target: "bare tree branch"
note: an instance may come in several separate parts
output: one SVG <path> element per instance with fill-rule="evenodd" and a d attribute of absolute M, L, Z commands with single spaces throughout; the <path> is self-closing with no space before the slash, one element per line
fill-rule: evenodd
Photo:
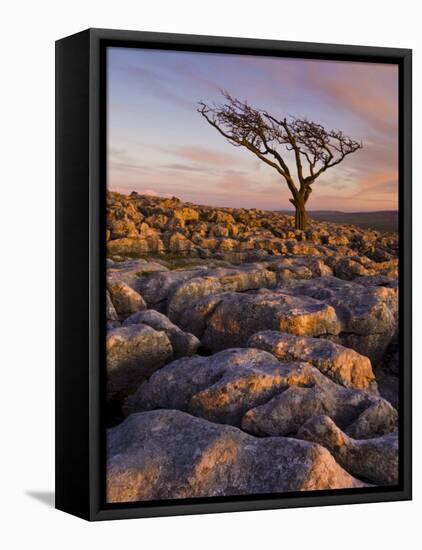
<path fill-rule="evenodd" d="M 279 119 L 263 110 L 252 107 L 248 103 L 231 96 L 227 91 L 221 91 L 226 103 L 219 105 L 209 105 L 199 101 L 198 111 L 206 120 L 213 127 L 232 145 L 238 147 L 245 147 L 265 163 L 275 169 L 285 180 L 294 198 L 290 200 L 297 208 L 303 209 L 312 191 L 312 186 L 316 179 L 328 169 L 337 165 L 352 153 L 363 147 L 361 143 L 345 135 L 339 130 L 327 131 L 322 125 L 304 118 L 296 118 L 292 117 Z M 285 157 L 280 149 L 293 153 L 297 174 L 298 186 L 294 180 Z"/>

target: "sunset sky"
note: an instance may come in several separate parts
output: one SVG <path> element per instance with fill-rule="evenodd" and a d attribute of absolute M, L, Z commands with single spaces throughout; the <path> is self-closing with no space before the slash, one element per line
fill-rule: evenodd
<path fill-rule="evenodd" d="M 108 48 L 108 188 L 123 193 L 136 192 L 164 196 L 176 196 L 185 201 L 220 206 L 258 208 L 275 210 L 293 208 L 288 201 L 290 195 L 284 181 L 279 174 L 245 149 L 232 147 L 196 110 L 198 101 L 221 103 L 220 88 L 276 116 L 303 116 L 322 124 L 328 129 L 338 129 L 363 143 L 364 149 L 349 156 L 338 166 L 325 172 L 314 184 L 314 191 L 308 203 L 308 210 L 372 211 L 397 209 L 398 159 L 398 70 L 396 65 L 373 64 L 218 54 L 175 52 L 137 49 Z"/>

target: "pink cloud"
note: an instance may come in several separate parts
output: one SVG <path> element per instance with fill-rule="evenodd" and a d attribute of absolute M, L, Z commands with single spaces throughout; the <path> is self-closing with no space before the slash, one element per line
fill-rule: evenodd
<path fill-rule="evenodd" d="M 398 68 L 393 65 L 376 65 L 377 69 L 375 72 L 372 64 L 359 64 L 349 63 L 348 65 L 338 64 L 333 71 L 321 71 L 319 66 L 310 64 L 307 74 L 310 82 L 318 90 L 331 97 L 332 101 L 340 105 L 371 124 L 374 129 L 383 134 L 397 135 L 398 121 Z M 380 81 L 383 85 L 385 93 L 380 94 Z"/>
<path fill-rule="evenodd" d="M 234 160 L 232 155 L 223 153 L 202 147 L 189 146 L 187 147 L 179 147 L 172 152 L 183 158 L 194 162 L 205 163 L 209 165 L 213 165 L 224 166 L 233 165 Z"/>
<path fill-rule="evenodd" d="M 325 188 L 317 188 L 317 181 L 315 184 L 315 191 L 312 195 L 308 207 L 310 210 L 320 209 L 357 210 L 394 210 L 398 208 L 398 178 L 396 170 L 391 169 L 369 174 L 361 173 L 356 175 L 353 184 L 348 192 L 346 184 L 340 195 L 334 186 L 330 188 L 331 193 Z"/>

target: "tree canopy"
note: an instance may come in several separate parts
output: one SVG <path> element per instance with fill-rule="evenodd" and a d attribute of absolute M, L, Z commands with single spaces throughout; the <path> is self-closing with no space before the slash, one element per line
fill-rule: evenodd
<path fill-rule="evenodd" d="M 312 191 L 312 186 L 317 178 L 327 170 L 341 163 L 347 156 L 363 147 L 362 143 L 345 135 L 339 130 L 327 130 L 320 124 L 304 118 L 286 117 L 278 118 L 264 110 L 253 107 L 246 101 L 239 100 L 223 90 L 224 103 L 220 105 L 210 105 L 199 101 L 198 111 L 206 120 L 213 127 L 234 147 L 244 147 L 274 169 L 284 178 L 292 195 L 290 200 L 296 209 L 296 228 L 305 230 L 307 222 L 305 206 Z M 297 174 L 292 174 L 288 164 L 286 151 L 292 153 Z"/>

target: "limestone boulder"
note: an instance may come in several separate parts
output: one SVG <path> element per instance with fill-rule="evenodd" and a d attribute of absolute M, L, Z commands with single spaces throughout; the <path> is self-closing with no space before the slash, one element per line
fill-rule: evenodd
<path fill-rule="evenodd" d="M 290 254 L 296 255 L 317 256 L 321 255 L 320 249 L 312 242 L 303 241 L 303 242 L 291 239 L 286 241 L 286 245 L 288 250 Z"/>
<path fill-rule="evenodd" d="M 163 214 L 155 214 L 146 218 L 145 221 L 148 225 L 154 229 L 163 230 L 165 229 L 169 221 L 169 217 Z"/>
<path fill-rule="evenodd" d="M 107 266 L 107 281 L 110 283 L 124 282 L 125 283 L 139 293 L 140 289 L 138 285 L 139 280 L 155 272 L 168 271 L 168 268 L 161 263 L 154 261 L 150 261 L 143 259 L 138 259 L 121 262 L 114 262 Z"/>
<path fill-rule="evenodd" d="M 174 210 L 173 215 L 177 218 L 181 219 L 185 222 L 198 222 L 200 216 L 198 210 L 194 208 L 188 207 L 182 207 L 184 208 Z"/>
<path fill-rule="evenodd" d="M 398 424 L 398 414 L 394 404 L 384 397 L 381 399 L 375 400 L 359 415 L 355 421 L 350 424 L 345 428 L 345 432 L 351 437 L 355 439 L 366 439 L 375 437 L 396 431 Z"/>
<path fill-rule="evenodd" d="M 323 414 L 329 416 L 340 426 L 347 431 L 349 426 L 355 431 L 360 430 L 361 437 L 369 437 L 390 432 L 396 428 L 398 420 L 397 411 L 386 401 L 380 397 L 361 390 L 348 389 L 334 383 L 313 367 L 308 366 L 303 369 L 307 374 L 308 382 L 290 384 L 284 391 L 279 392 L 265 403 L 246 412 L 241 423 L 242 428 L 257 435 L 278 436 L 294 435 L 303 423 L 314 416 Z M 374 413 L 377 405 L 379 414 Z M 372 413 L 366 413 L 371 407 Z"/>
<path fill-rule="evenodd" d="M 300 297 L 308 296 L 334 308 L 340 324 L 340 329 L 335 336 L 331 339 L 368 357 L 375 363 L 379 362 L 392 340 L 397 330 L 398 297 L 396 289 L 383 286 L 372 287 L 358 284 L 353 281 L 347 281 L 334 277 L 320 277 L 309 280 L 292 280 L 285 282 L 279 286 L 280 291 Z"/>
<path fill-rule="evenodd" d="M 362 487 L 363 483 L 354 478 L 338 465 L 328 451 L 322 446 L 304 441 L 287 438 L 254 438 L 233 427 L 214 424 L 179 411 L 152 411 L 132 415 L 119 425 L 109 430 L 107 436 L 107 501 L 112 503 L 184 498 L 229 496 L 251 494 L 279 493 L 297 491 Z"/>
<path fill-rule="evenodd" d="M 166 271 L 162 271 L 150 274 L 140 278 L 137 285 L 140 292 L 149 306 L 154 306 L 157 304 L 165 302 L 171 292 L 186 281 L 200 275 L 208 273 L 206 268 L 199 268 L 197 269 Z"/>
<path fill-rule="evenodd" d="M 234 224 L 235 220 L 232 215 L 228 212 L 221 210 L 211 210 L 208 216 L 208 221 L 212 222 L 216 224 Z"/>
<path fill-rule="evenodd" d="M 343 257 L 334 263 L 334 272 L 335 276 L 345 280 L 352 280 L 358 277 L 363 276 L 367 276 L 373 274 L 373 270 L 369 266 L 364 263 L 360 257 Z"/>
<path fill-rule="evenodd" d="M 206 320 L 206 327 L 201 339 L 203 346 L 215 352 L 227 348 L 235 346 L 245 346 L 249 337 L 258 332 L 265 330 L 275 330 L 305 336 L 335 335 L 339 333 L 341 327 L 334 308 L 330 305 L 321 301 L 305 296 L 296 296 L 278 291 L 266 290 L 262 289 L 254 293 L 225 293 L 219 302 Z"/>
<path fill-rule="evenodd" d="M 212 421 L 230 424 L 239 425 L 243 414 L 254 405 L 267 401 L 280 389 L 286 386 L 292 374 L 289 367 L 280 363 L 275 357 L 265 351 L 250 349 L 234 349 L 225 350 L 212 356 L 184 358 L 172 362 L 153 375 L 148 382 L 139 387 L 136 393 L 128 399 L 125 408 L 127 414 L 134 412 L 159 408 L 183 410 Z"/>
<path fill-rule="evenodd" d="M 247 264 L 238 268 L 216 268 L 208 270 L 206 274 L 198 277 L 189 278 L 188 280 L 182 281 L 169 292 L 167 309 L 169 317 L 177 322 L 183 312 L 205 296 L 217 294 L 232 291 L 238 291 L 243 292 L 249 290 L 263 288 L 270 288 L 276 285 L 276 278 L 275 274 L 259 264 Z"/>
<path fill-rule="evenodd" d="M 137 257 L 147 254 L 161 254 L 164 250 L 164 245 L 162 240 L 158 233 L 146 235 L 136 237 L 126 237 L 108 241 L 107 244 L 107 253 L 112 256 L 118 255 L 122 256 Z"/>
<path fill-rule="evenodd" d="M 188 309 L 197 301 L 206 296 L 233 290 L 243 292 L 249 290 L 263 288 L 270 288 L 276 286 L 276 276 L 274 272 L 266 268 L 266 264 L 258 263 L 250 263 L 236 267 L 194 266 L 189 269 L 181 269 L 170 271 L 158 270 L 154 273 L 147 273 L 136 281 L 136 288 L 142 295 L 150 307 L 162 307 L 162 311 L 167 312 L 170 318 L 176 321 L 182 311 Z"/>
<path fill-rule="evenodd" d="M 202 298 L 194 301 L 189 308 L 183 308 L 182 310 L 177 312 L 177 324 L 184 330 L 192 333 L 200 339 L 202 338 L 207 326 L 208 319 L 213 313 L 216 308 L 221 302 L 226 294 L 223 293 L 206 295 Z"/>
<path fill-rule="evenodd" d="M 221 284 L 218 278 L 211 276 L 203 276 L 190 278 L 175 287 L 173 291 L 169 294 L 167 302 L 167 311 L 169 318 L 177 323 L 181 314 L 185 309 L 189 309 L 193 304 L 205 296 L 217 294 L 222 292 Z"/>
<path fill-rule="evenodd" d="M 321 338 L 301 337 L 275 331 L 263 331 L 252 336 L 248 341 L 248 347 L 262 349 L 271 353 L 281 361 L 298 361 L 309 362 L 334 381 L 346 387 L 370 390 L 376 390 L 375 376 L 369 359 L 353 350 Z"/>
<path fill-rule="evenodd" d="M 123 282 L 108 282 L 107 288 L 113 305 L 120 318 L 123 318 L 131 314 L 147 308 L 146 304 L 141 295 L 127 284 Z"/>
<path fill-rule="evenodd" d="M 114 306 L 111 300 L 110 294 L 107 290 L 106 293 L 106 310 L 107 328 L 109 329 L 118 327 L 120 324 L 119 318 Z"/>
<path fill-rule="evenodd" d="M 243 426 L 247 431 L 260 435 L 292 435 L 309 418 L 317 414 L 331 414 L 345 429 L 350 425 L 362 438 L 392 431 L 397 423 L 397 411 L 383 399 L 367 392 L 343 388 L 330 380 L 308 363 L 282 363 L 265 351 L 249 348 L 243 349 L 237 348 L 221 351 L 213 356 L 185 358 L 170 363 L 153 374 L 149 380 L 140 386 L 135 394 L 127 399 L 125 406 L 125 414 L 154 409 L 179 409 L 214 422 Z M 364 412 L 374 406 L 372 413 Z M 381 402 L 383 407 L 375 408 Z"/>
<path fill-rule="evenodd" d="M 110 232 L 110 239 L 116 239 L 128 237 L 131 238 L 135 238 L 139 236 L 138 230 L 134 221 L 127 218 L 121 219 L 112 219 L 112 218 L 108 220 L 108 228 Z"/>
<path fill-rule="evenodd" d="M 139 324 L 115 328 L 107 331 L 106 350 L 107 358 L 106 362 L 107 374 L 107 399 L 121 399 L 137 389 L 138 385 L 172 358 L 173 352 L 171 344 L 165 332 L 155 330 L 149 326 Z"/>
<path fill-rule="evenodd" d="M 175 232 L 169 236 L 166 240 L 167 242 L 166 246 L 168 251 L 173 254 L 186 254 L 190 252 L 194 247 L 193 243 L 189 240 L 186 236 L 179 232 Z"/>
<path fill-rule="evenodd" d="M 322 276 L 331 276 L 333 273 L 331 268 L 324 263 L 323 259 L 310 257 L 310 256 L 298 256 L 294 257 L 284 257 L 280 260 L 272 261 L 269 264 L 268 268 L 275 272 L 277 276 L 277 281 L 280 282 L 292 279 L 309 279 Z"/>
<path fill-rule="evenodd" d="M 200 341 L 194 335 L 183 331 L 169 320 L 165 315 L 154 310 L 145 310 L 136 313 L 130 316 L 123 322 L 123 326 L 129 326 L 135 324 L 142 324 L 147 325 L 158 331 L 163 331 L 169 338 L 175 358 L 194 355 L 200 345 Z"/>
<path fill-rule="evenodd" d="M 335 308 L 342 323 L 342 331 L 358 334 L 385 333 L 395 329 L 395 322 L 398 306 L 397 293 L 393 288 L 365 286 L 333 277 L 320 277 L 311 280 L 303 281 L 293 280 L 280 285 L 280 289 L 298 296 L 308 296 L 328 303 Z"/>
<path fill-rule="evenodd" d="M 365 276 L 358 277 L 353 280 L 360 285 L 368 287 L 384 287 L 391 288 L 397 291 L 398 287 L 398 281 L 397 277 L 393 277 L 380 273 L 382 274 L 377 274 Z"/>
<path fill-rule="evenodd" d="M 361 478 L 380 485 L 394 485 L 398 483 L 399 477 L 399 451 L 398 432 L 394 432 L 375 438 L 363 440 L 352 439 L 343 432 L 329 417 L 323 415 L 312 418 L 299 429 L 298 436 L 308 441 L 316 442 L 324 446 L 347 471 Z"/>

